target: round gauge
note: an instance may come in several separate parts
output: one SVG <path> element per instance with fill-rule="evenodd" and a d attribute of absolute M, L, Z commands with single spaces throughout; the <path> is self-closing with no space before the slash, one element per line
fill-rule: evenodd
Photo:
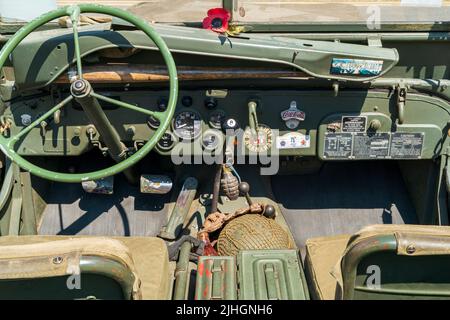
<path fill-rule="evenodd" d="M 166 132 L 158 142 L 157 145 L 159 149 L 166 151 L 172 149 L 175 143 L 176 139 L 171 132 Z"/>
<path fill-rule="evenodd" d="M 199 114 L 195 112 L 191 111 L 184 111 L 175 116 L 173 123 L 173 130 L 175 134 L 180 138 L 186 140 L 192 140 L 198 137 L 201 133 L 201 119 Z"/>
<path fill-rule="evenodd" d="M 158 129 L 159 125 L 160 125 L 160 121 L 154 117 L 153 116 L 149 116 L 147 121 L 150 127 L 154 129 Z"/>
<path fill-rule="evenodd" d="M 226 115 L 224 111 L 220 110 L 216 110 L 210 114 L 209 121 L 209 125 L 214 128 L 217 129 L 221 129 L 222 127 L 222 125 L 226 118 Z"/>
<path fill-rule="evenodd" d="M 259 125 L 257 130 L 252 129 L 248 127 L 245 131 L 243 136 L 245 145 L 250 151 L 259 153 L 260 152 L 264 152 L 268 150 L 272 145 L 272 129 L 267 126 L 263 125 Z"/>
<path fill-rule="evenodd" d="M 221 132 L 217 130 L 208 129 L 210 130 L 207 130 L 203 133 L 201 143 L 202 141 L 202 146 L 207 150 L 215 150 L 221 146 L 223 146 L 223 137 Z"/>

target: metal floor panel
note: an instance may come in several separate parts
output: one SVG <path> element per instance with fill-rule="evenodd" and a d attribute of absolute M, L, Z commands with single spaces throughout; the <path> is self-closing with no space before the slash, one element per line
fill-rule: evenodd
<path fill-rule="evenodd" d="M 84 192 L 80 184 L 68 184 L 54 183 L 45 199 L 47 203 L 39 229 L 39 234 L 46 235 L 86 235 L 109 236 L 156 236 L 161 228 L 167 221 L 168 209 L 165 203 L 169 203 L 169 195 L 163 195 L 141 194 L 138 188 L 121 181 L 115 183 L 114 195 L 89 194 Z"/>
<path fill-rule="evenodd" d="M 415 210 L 410 200 L 399 170 L 395 162 L 379 161 L 370 162 L 332 163 L 326 163 L 318 173 L 306 175 L 290 176 L 276 176 L 272 178 L 272 187 L 274 195 L 280 207 L 298 246 L 303 249 L 307 238 L 355 233 L 365 226 L 375 224 L 410 224 L 417 223 L 417 218 Z"/>

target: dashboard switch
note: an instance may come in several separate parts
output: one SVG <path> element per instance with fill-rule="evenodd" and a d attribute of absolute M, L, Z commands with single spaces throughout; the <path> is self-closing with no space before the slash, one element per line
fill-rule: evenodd
<path fill-rule="evenodd" d="M 223 123 L 222 128 L 224 131 L 229 130 L 236 130 L 240 127 L 238 121 L 233 118 L 227 118 Z"/>
<path fill-rule="evenodd" d="M 162 97 L 157 100 L 157 106 L 159 111 L 165 111 L 167 108 L 168 102 L 167 98 L 163 97 Z"/>
<path fill-rule="evenodd" d="M 210 97 L 204 100 L 206 101 L 204 103 L 206 108 L 212 110 L 210 109 L 215 109 L 217 107 L 218 103 L 217 99 Z"/>
<path fill-rule="evenodd" d="M 190 96 L 183 96 L 181 102 L 184 107 L 188 107 L 192 106 L 193 102 L 193 98 Z"/>

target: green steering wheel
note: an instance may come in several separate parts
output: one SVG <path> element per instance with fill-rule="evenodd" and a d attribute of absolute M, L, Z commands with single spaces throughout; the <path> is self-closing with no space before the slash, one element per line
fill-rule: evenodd
<path fill-rule="evenodd" d="M 156 112 L 97 94 L 91 90 L 88 94 L 96 99 L 106 101 L 131 110 L 153 116 L 160 121 L 160 126 L 144 146 L 131 156 L 110 167 L 97 171 L 73 174 L 51 171 L 33 164 L 16 153 L 14 146 L 17 141 L 48 117 L 75 98 L 73 93 L 16 134 L 8 138 L 0 134 L 0 148 L 3 153 L 20 167 L 35 175 L 49 180 L 63 182 L 79 182 L 104 178 L 119 173 L 135 164 L 148 154 L 161 138 L 169 126 L 175 111 L 178 92 L 178 81 L 175 63 L 169 50 L 164 41 L 147 22 L 121 9 L 91 4 L 82 4 L 77 6 L 63 7 L 45 14 L 31 21 L 14 34 L 0 51 L 0 69 L 2 68 L 9 55 L 26 36 L 41 26 L 55 19 L 65 16 L 69 16 L 73 27 L 75 56 L 77 68 L 78 79 L 82 81 L 82 69 L 78 33 L 78 25 L 80 14 L 85 12 L 105 14 L 117 17 L 129 22 L 141 30 L 153 41 L 160 51 L 168 69 L 170 88 L 170 95 L 167 108 L 164 112 Z"/>

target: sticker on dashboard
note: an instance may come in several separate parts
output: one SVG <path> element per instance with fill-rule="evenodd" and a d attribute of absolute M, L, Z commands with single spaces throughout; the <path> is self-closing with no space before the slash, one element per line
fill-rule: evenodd
<path fill-rule="evenodd" d="M 310 146 L 310 136 L 297 132 L 290 132 L 282 136 L 278 136 L 276 139 L 276 145 L 277 149 L 296 149 L 309 148 Z"/>
<path fill-rule="evenodd" d="M 376 76 L 380 74 L 382 70 L 383 64 L 383 60 L 371 60 L 353 59 L 337 58 L 333 58 L 332 61 L 330 73 L 337 75 L 351 75 L 372 76 Z"/>

